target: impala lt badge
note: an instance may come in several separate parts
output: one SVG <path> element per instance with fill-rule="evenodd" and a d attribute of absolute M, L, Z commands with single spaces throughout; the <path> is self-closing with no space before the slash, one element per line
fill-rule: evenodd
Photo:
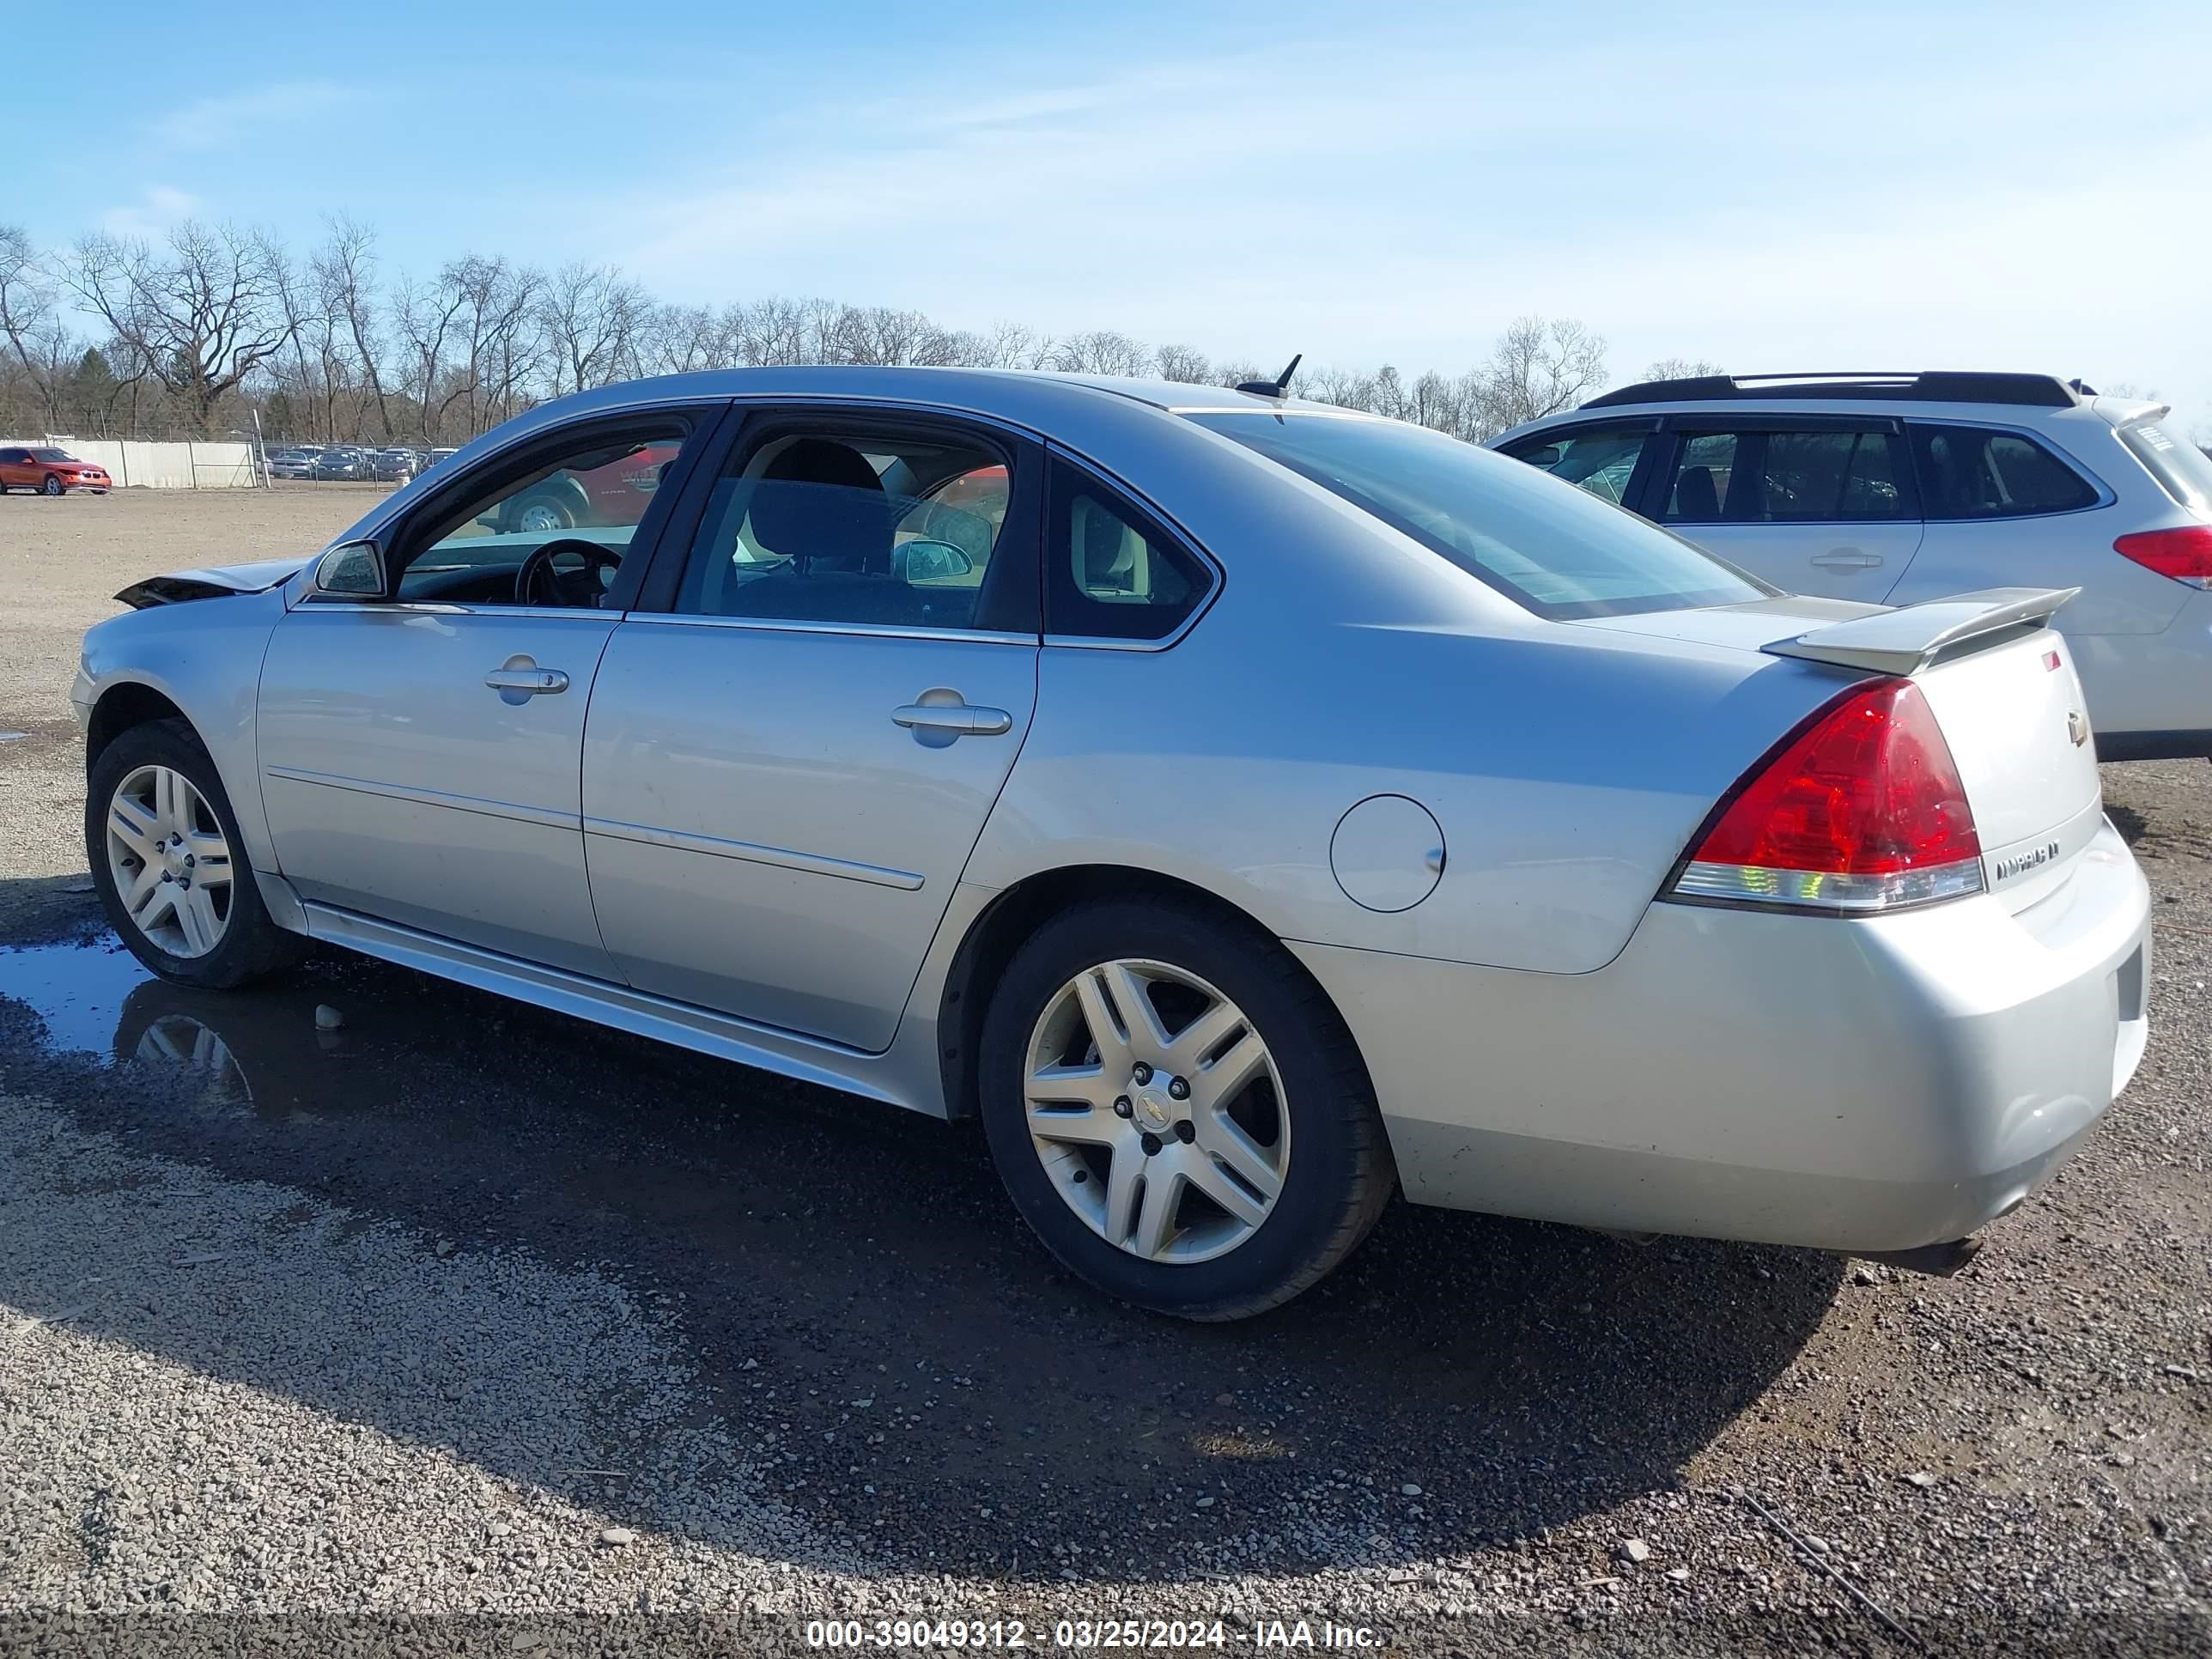
<path fill-rule="evenodd" d="M 2060 842 L 2054 841 L 1995 861 L 1995 879 L 2001 884 L 2055 860 L 2060 854 Z"/>
<path fill-rule="evenodd" d="M 2080 746 L 2087 742 L 2090 734 L 2089 726 L 2085 714 L 2079 710 L 2070 710 L 2067 717 L 2067 727 L 2069 738 L 2075 746 Z"/>

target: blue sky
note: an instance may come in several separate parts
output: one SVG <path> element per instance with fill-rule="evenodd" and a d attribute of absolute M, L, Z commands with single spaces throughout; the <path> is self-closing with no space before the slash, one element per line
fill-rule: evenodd
<path fill-rule="evenodd" d="M 471 0 L 443 5 L 39 8 L 14 27 L 0 149 L 19 162 L 0 212 L 53 244 L 100 228 L 151 234 L 183 214 L 267 225 L 304 246 L 337 210 L 375 226 L 389 266 L 422 273 L 463 251 L 617 263 L 670 299 L 710 302 L 779 292 L 919 307 L 955 325 L 1113 329 L 1254 361 L 1465 368 L 1518 313 L 1577 315 L 1608 337 L 1617 377 L 1664 355 L 1711 358 L 1739 370 L 1942 366 L 2041 368 L 2154 390 L 2212 434 L 2212 7 L 2015 3 L 1314 7 L 1204 3 L 1010 7 L 926 3 L 567 5 Z"/>

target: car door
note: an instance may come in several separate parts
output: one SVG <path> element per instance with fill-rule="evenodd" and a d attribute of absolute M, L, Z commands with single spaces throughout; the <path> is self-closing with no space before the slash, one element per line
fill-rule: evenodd
<path fill-rule="evenodd" d="M 28 451 L 23 447 L 11 447 L 0 449 L 0 489 L 35 484 L 35 479 L 30 476 Z"/>
<path fill-rule="evenodd" d="M 696 532 L 687 549 L 664 548 L 640 607 L 613 633 L 593 692 L 582 758 L 583 826 L 592 894 L 608 950 L 636 988 L 871 1052 L 889 1046 L 915 978 L 1031 720 L 1038 655 L 1036 453 L 1026 441 L 952 418 L 787 407 L 753 412 L 699 500 Z"/>
<path fill-rule="evenodd" d="M 1755 416 L 1734 414 L 1669 417 L 1666 465 L 1656 471 L 1641 510 L 1708 550 L 1790 592 L 1881 604 L 1911 565 L 1923 537 L 1910 468 L 1897 422 L 1879 416 Z"/>
<path fill-rule="evenodd" d="M 489 458 L 428 497 L 380 540 L 392 580 L 388 598 L 373 603 L 310 599 L 294 604 L 275 629 L 258 682 L 258 743 L 264 805 L 281 869 L 306 898 L 585 975 L 619 977 L 598 934 L 584 864 L 579 778 L 586 709 L 601 657 L 666 509 L 655 510 L 666 461 L 697 441 L 721 410 L 690 407 L 573 424 Z M 587 513 L 581 478 L 628 477 Z"/>

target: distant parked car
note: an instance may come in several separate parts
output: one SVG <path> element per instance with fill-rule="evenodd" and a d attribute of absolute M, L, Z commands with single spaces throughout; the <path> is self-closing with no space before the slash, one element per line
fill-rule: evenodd
<path fill-rule="evenodd" d="M 417 452 L 404 447 L 392 447 L 373 452 L 369 457 L 371 476 L 379 481 L 407 482 L 422 470 L 422 459 Z"/>
<path fill-rule="evenodd" d="M 2166 425 L 2166 408 L 2030 374 L 1910 374 L 1686 378 L 1635 385 L 1499 435 L 1492 446 L 1672 529 L 1721 557 L 1793 593 L 1899 607 L 2000 586 L 2079 590 L 2062 616 L 2103 761 L 2212 756 L 2212 460 Z"/>
<path fill-rule="evenodd" d="M 425 456 L 423 464 L 425 470 L 441 464 L 459 453 L 458 447 L 436 447 L 429 450 Z"/>
<path fill-rule="evenodd" d="M 306 450 L 296 448 L 268 450 L 265 457 L 269 473 L 273 478 L 303 479 L 313 477 L 315 456 Z"/>
<path fill-rule="evenodd" d="M 358 448 L 342 447 L 325 450 L 315 459 L 311 476 L 316 479 L 328 481 L 368 481 L 373 477 L 373 465 L 368 453 Z"/>
<path fill-rule="evenodd" d="M 0 495 L 15 489 L 30 489 L 50 496 L 59 496 L 75 489 L 104 495 L 112 487 L 110 477 L 101 466 L 81 460 L 58 447 L 0 447 Z"/>
<path fill-rule="evenodd" d="M 645 446 L 590 470 L 564 470 L 501 503 L 495 512 L 479 521 L 501 533 L 539 533 L 582 527 L 637 523 L 659 483 L 663 466 L 675 459 L 678 449 L 673 445 Z"/>

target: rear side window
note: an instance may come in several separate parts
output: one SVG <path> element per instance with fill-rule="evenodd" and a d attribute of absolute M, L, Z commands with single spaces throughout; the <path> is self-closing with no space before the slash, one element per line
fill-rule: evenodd
<path fill-rule="evenodd" d="M 1489 451 L 1407 423 L 1381 419 L 1256 412 L 1199 415 L 1191 418 L 1326 489 L 1542 617 L 1559 620 L 1753 602 L 1778 592 L 1632 514 Z"/>
<path fill-rule="evenodd" d="M 1893 436 L 1885 428 L 1818 428 L 1684 434 L 1679 441 L 1662 514 L 1667 521 L 1686 524 L 1880 521 L 1904 517 L 1907 508 L 1899 485 L 1899 458 Z"/>
<path fill-rule="evenodd" d="M 986 629 L 995 620 L 986 607 L 1012 490 L 1006 458 L 977 437 L 922 428 L 897 433 L 809 424 L 775 428 L 739 455 L 715 485 L 681 585 L 677 610 L 703 616 L 896 629 Z"/>
<path fill-rule="evenodd" d="M 2155 422 L 2140 422 L 2118 428 L 2118 437 L 2176 502 L 2203 511 L 2212 510 L 2212 459 L 2191 443 L 2176 436 Z"/>
<path fill-rule="evenodd" d="M 1915 423 L 1909 428 L 1925 518 L 1930 520 L 1971 520 L 2068 512 L 2090 507 L 2098 501 L 2097 489 L 2047 448 L 2026 434 L 1972 427 Z"/>
<path fill-rule="evenodd" d="M 1654 434 L 1648 426 L 1580 427 L 1570 432 L 1526 438 L 1504 448 L 1506 453 L 1618 506 L 1624 503 L 1643 451 Z"/>
<path fill-rule="evenodd" d="M 1051 635 L 1144 641 L 1161 639 L 1174 632 L 1203 600 L 1212 585 L 1212 572 L 1152 518 L 1121 495 L 1064 460 L 1053 462 L 1047 545 L 1046 633 Z"/>

